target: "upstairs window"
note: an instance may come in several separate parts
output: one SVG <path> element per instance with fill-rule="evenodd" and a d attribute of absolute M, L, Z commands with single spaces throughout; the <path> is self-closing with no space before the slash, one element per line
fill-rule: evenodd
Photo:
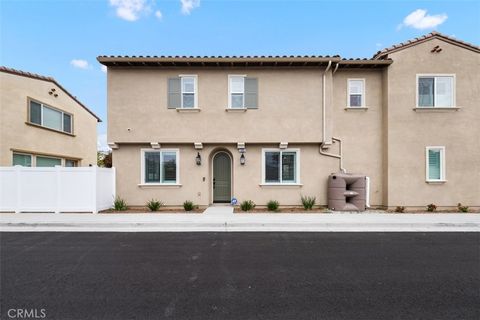
<path fill-rule="evenodd" d="M 365 80 L 363 79 L 349 79 L 348 82 L 348 107 L 365 107 Z"/>
<path fill-rule="evenodd" d="M 196 90 L 196 77 L 194 76 L 183 76 L 182 78 L 181 76 L 182 90 L 182 108 L 195 108 L 196 106 L 195 100 Z"/>
<path fill-rule="evenodd" d="M 51 129 L 68 133 L 72 133 L 72 115 L 38 102 L 31 100 L 29 102 L 29 122 L 38 125 Z"/>
<path fill-rule="evenodd" d="M 169 78 L 168 81 L 168 108 L 177 109 L 191 109 L 198 108 L 197 101 L 197 75 L 180 75 L 179 77 Z"/>
<path fill-rule="evenodd" d="M 143 151 L 142 162 L 142 183 L 147 184 L 177 184 L 179 171 L 178 168 L 178 150 L 165 150 L 157 151 L 148 149 Z"/>
<path fill-rule="evenodd" d="M 449 75 L 447 76 L 438 76 L 423 75 L 419 76 L 418 75 L 417 88 L 418 97 L 417 104 L 418 107 L 454 107 L 454 76 Z"/>
<path fill-rule="evenodd" d="M 442 147 L 426 147 L 426 178 L 427 182 L 440 182 L 445 181 L 445 147 L 441 146 Z"/>
<path fill-rule="evenodd" d="M 239 108 L 245 108 L 244 98 L 245 92 L 245 76 L 242 76 L 233 75 L 229 76 L 229 107 L 234 109 Z"/>

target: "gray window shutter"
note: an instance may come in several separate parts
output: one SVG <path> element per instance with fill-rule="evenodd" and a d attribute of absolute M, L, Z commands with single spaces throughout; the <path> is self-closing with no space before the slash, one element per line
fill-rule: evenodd
<path fill-rule="evenodd" d="M 258 79 L 256 78 L 245 78 L 244 88 L 245 92 L 245 107 L 249 109 L 257 109 L 258 107 Z"/>
<path fill-rule="evenodd" d="M 180 108 L 181 106 L 181 80 L 180 76 L 175 78 L 169 78 L 168 81 L 168 108 L 174 108 L 172 109 Z"/>

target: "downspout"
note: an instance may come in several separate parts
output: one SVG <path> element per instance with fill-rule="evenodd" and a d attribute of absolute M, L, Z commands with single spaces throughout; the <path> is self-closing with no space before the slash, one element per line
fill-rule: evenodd
<path fill-rule="evenodd" d="M 339 159 L 339 166 L 341 172 L 346 173 L 346 169 L 343 166 L 343 158 L 342 141 L 338 138 L 332 137 L 332 141 L 339 143 L 339 155 L 325 152 L 324 153 L 323 148 L 325 144 L 326 128 L 326 84 L 325 86 L 326 80 L 326 74 L 331 67 L 332 61 L 330 60 L 323 74 L 323 80 L 322 84 L 323 90 L 322 108 L 323 124 L 323 134 L 322 141 L 319 148 L 319 153 L 323 155 Z M 339 64 L 337 63 L 333 72 L 334 73 L 337 71 Z"/>
<path fill-rule="evenodd" d="M 322 98 L 322 116 L 323 120 L 322 131 L 323 129 L 322 143 L 323 145 L 326 141 L 325 142 L 326 130 L 326 84 L 325 86 L 326 80 L 326 74 L 329 70 L 331 68 L 332 62 L 330 59 L 327 66 L 323 74 L 322 88 L 323 92 Z"/>
<path fill-rule="evenodd" d="M 344 168 L 343 167 L 343 156 L 342 143 L 341 139 L 340 139 L 333 137 L 332 136 L 332 140 L 338 142 L 339 144 L 339 154 L 333 154 L 325 152 L 322 149 L 323 144 L 324 143 L 320 144 L 319 151 L 319 153 L 323 155 L 339 159 L 339 163 L 340 171 L 343 173 L 347 173 L 346 169 Z"/>

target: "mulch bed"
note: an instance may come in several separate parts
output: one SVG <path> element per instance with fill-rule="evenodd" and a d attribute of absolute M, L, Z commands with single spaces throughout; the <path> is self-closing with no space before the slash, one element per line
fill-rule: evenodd
<path fill-rule="evenodd" d="M 195 214 L 204 213 L 202 212 L 206 209 L 195 209 L 191 211 L 186 211 L 182 208 L 162 208 L 158 211 L 151 211 L 146 207 L 136 207 L 132 208 L 129 208 L 126 210 L 121 211 L 117 211 L 112 209 L 109 209 L 101 211 L 98 213 L 113 214 L 139 214 L 143 213 L 160 214 L 169 214 L 173 213 L 188 214 Z"/>
<path fill-rule="evenodd" d="M 252 213 L 252 214 L 259 213 L 266 213 L 277 214 L 286 213 L 293 214 L 291 213 L 310 214 L 318 214 L 341 213 L 341 212 L 332 211 L 326 208 L 318 208 L 310 210 L 306 210 L 300 207 L 294 208 L 282 208 L 277 211 L 270 211 L 266 208 L 256 208 L 249 211 L 243 211 L 238 207 L 234 207 L 234 213 L 241 213 L 245 214 Z M 437 210 L 433 212 L 429 212 L 425 210 L 410 210 L 406 209 L 403 213 L 395 212 L 395 210 L 370 209 L 363 212 L 358 212 L 363 214 L 376 213 L 399 214 L 441 214 L 464 213 L 457 210 Z M 467 213 L 472 214 L 476 214 L 480 213 L 480 209 L 469 209 Z"/>

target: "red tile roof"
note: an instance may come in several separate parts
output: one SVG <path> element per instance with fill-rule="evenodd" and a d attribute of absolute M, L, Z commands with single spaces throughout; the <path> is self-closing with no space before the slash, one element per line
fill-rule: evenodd
<path fill-rule="evenodd" d="M 465 42 L 452 37 L 447 36 L 441 33 L 435 31 L 428 34 L 407 41 L 402 43 L 397 44 L 379 51 L 373 56 L 373 59 L 382 59 L 390 53 L 404 49 L 424 42 L 433 39 L 440 39 L 448 42 L 480 53 L 480 47 L 477 46 L 470 43 Z"/>

